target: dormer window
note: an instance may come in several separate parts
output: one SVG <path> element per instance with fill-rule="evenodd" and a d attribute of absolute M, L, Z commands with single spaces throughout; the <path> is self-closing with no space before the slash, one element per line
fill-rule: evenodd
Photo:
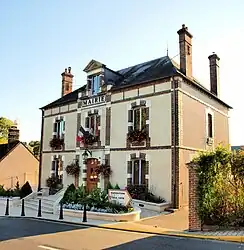
<path fill-rule="evenodd" d="M 88 90 L 90 91 L 91 95 L 97 95 L 100 91 L 100 75 L 93 75 L 95 76 L 90 76 L 88 79 Z"/>

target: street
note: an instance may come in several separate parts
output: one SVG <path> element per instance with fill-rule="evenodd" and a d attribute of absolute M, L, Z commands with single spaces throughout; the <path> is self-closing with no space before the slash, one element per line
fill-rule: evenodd
<path fill-rule="evenodd" d="M 18 249 L 33 250 L 39 250 L 43 249 L 50 250 L 85 250 L 106 249 L 113 250 L 136 249 L 145 250 L 152 249 L 193 250 L 225 250 L 244 249 L 243 245 L 232 243 L 184 238 L 160 236 L 104 229 L 70 225 L 62 223 L 51 222 L 25 218 L 4 218 L 0 218 L 0 250 L 14 250 Z"/>

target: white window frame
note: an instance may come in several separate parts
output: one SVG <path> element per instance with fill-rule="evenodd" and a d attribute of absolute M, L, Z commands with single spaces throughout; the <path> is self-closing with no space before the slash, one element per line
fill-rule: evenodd
<path fill-rule="evenodd" d="M 131 173 L 132 181 L 132 185 L 145 185 L 141 183 L 142 171 L 142 161 L 143 161 L 147 162 L 145 160 L 141 159 L 135 159 L 131 160 L 132 162 L 132 175 Z M 135 161 L 139 161 L 139 183 L 137 184 L 134 183 L 134 167 Z M 145 179 L 147 179 L 146 176 L 147 178 L 147 174 L 145 174 Z"/>
<path fill-rule="evenodd" d="M 139 130 L 142 130 L 142 109 L 146 107 L 136 107 L 132 109 L 132 120 L 133 130 L 135 130 L 135 111 L 139 109 L 140 111 L 140 115 L 139 126 Z"/>
<path fill-rule="evenodd" d="M 91 117 L 94 117 L 94 126 L 93 135 L 95 136 L 96 129 L 97 125 L 97 119 L 98 115 L 97 114 L 93 114 L 88 116 L 89 121 L 88 126 L 89 134 L 91 130 Z M 98 125 L 98 129 L 99 131 L 99 127 Z"/>
<path fill-rule="evenodd" d="M 206 114 L 205 119 L 206 119 L 205 123 L 206 127 L 206 138 L 209 138 L 208 131 L 208 115 L 210 114 L 212 117 L 212 137 L 213 139 L 215 135 L 214 126 L 214 114 L 213 110 L 212 110 L 209 108 L 206 109 Z"/>

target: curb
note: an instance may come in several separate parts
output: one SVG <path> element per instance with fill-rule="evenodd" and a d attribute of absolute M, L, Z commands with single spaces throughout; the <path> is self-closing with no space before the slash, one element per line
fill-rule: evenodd
<path fill-rule="evenodd" d="M 109 230 L 114 230 L 118 231 L 131 232 L 145 234 L 162 236 L 169 237 L 176 237 L 189 238 L 196 239 L 209 240 L 226 241 L 230 242 L 243 243 L 244 241 L 244 235 L 242 236 L 215 236 L 207 235 L 191 234 L 183 233 L 179 232 L 175 233 L 171 231 L 160 232 L 156 232 L 144 230 L 137 229 L 125 228 L 113 227 L 111 224 L 97 225 L 87 223 L 79 222 L 81 223 L 76 222 L 72 222 L 59 220 L 35 217 L 27 216 L 23 217 L 19 216 L 0 216 L 0 218 L 8 218 L 29 219 L 42 221 L 45 221 L 55 223 L 73 225 L 79 227 L 88 227 L 99 228 Z"/>

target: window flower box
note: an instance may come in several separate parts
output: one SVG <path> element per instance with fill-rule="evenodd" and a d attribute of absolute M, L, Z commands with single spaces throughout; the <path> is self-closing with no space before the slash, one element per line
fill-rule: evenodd
<path fill-rule="evenodd" d="M 94 143 L 99 141 L 99 137 L 97 136 L 95 136 L 91 134 L 88 135 L 84 137 L 82 137 L 81 142 L 85 145 L 93 145 Z"/>
<path fill-rule="evenodd" d="M 75 162 L 70 164 L 66 166 L 66 171 L 68 175 L 77 176 L 79 176 L 80 171 L 80 167 L 78 161 Z"/>
<path fill-rule="evenodd" d="M 51 148 L 57 150 L 61 150 L 63 148 L 64 144 L 64 139 L 58 138 L 53 138 L 51 139 L 49 144 Z"/>
<path fill-rule="evenodd" d="M 134 130 L 130 131 L 127 135 L 127 139 L 129 140 L 129 142 L 133 143 L 131 142 L 136 142 L 141 143 L 147 139 L 148 135 L 147 131 L 143 130 Z"/>

